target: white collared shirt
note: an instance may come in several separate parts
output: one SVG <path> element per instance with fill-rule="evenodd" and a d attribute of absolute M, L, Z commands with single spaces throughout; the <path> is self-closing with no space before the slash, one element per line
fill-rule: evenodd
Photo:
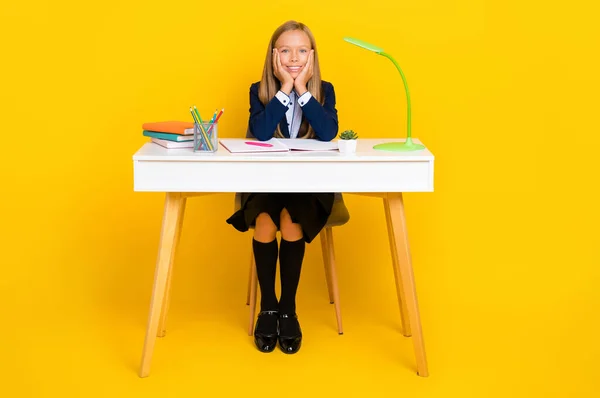
<path fill-rule="evenodd" d="M 283 105 L 287 106 L 286 116 L 290 138 L 296 138 L 302 121 L 302 107 L 309 101 L 312 96 L 309 91 L 308 91 L 298 98 L 296 92 L 292 90 L 289 96 L 281 91 L 276 92 L 276 96 Z"/>

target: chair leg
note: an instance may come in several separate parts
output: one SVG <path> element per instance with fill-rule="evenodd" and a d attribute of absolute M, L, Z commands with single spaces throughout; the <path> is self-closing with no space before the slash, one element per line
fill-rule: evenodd
<path fill-rule="evenodd" d="M 181 200 L 180 206 L 181 206 L 179 219 L 172 251 L 171 250 L 171 255 L 165 295 L 161 312 L 157 337 L 163 337 L 166 335 L 166 321 L 170 303 L 171 287 L 171 283 L 175 257 L 177 249 L 178 248 L 182 229 L 186 204 L 186 199 L 184 196 Z"/>
<path fill-rule="evenodd" d="M 389 211 L 391 220 L 391 231 L 387 232 L 393 234 L 399 264 L 398 271 L 405 296 L 406 305 L 409 316 L 417 367 L 417 375 L 424 377 L 428 376 L 428 369 L 419 311 L 415 284 L 407 232 L 403 198 L 401 193 L 388 194 L 386 205 Z"/>
<path fill-rule="evenodd" d="M 251 287 L 253 271 L 254 263 L 254 255 L 252 251 L 251 253 L 251 259 L 250 263 L 248 279 L 247 286 L 247 290 L 246 305 L 249 305 L 250 303 Z"/>
<path fill-rule="evenodd" d="M 158 330 L 165 294 L 169 272 L 171 264 L 172 252 L 175 245 L 176 235 L 180 220 L 182 207 L 181 203 L 183 199 L 181 193 L 174 193 L 170 192 L 166 194 L 159 249 L 155 271 L 153 289 L 147 326 L 139 374 L 140 377 L 147 377 L 149 374 L 151 361 Z"/>
<path fill-rule="evenodd" d="M 330 266 L 328 246 L 327 239 L 327 234 L 324 228 L 320 233 L 321 246 L 322 250 L 322 254 L 327 285 L 330 303 L 330 305 L 334 303 L 333 291 L 331 285 Z"/>
<path fill-rule="evenodd" d="M 335 256 L 333 239 L 332 228 L 325 228 L 326 238 L 329 257 L 329 265 L 331 285 L 333 293 L 333 298 L 337 321 L 338 327 L 338 333 L 343 335 L 343 329 L 340 303 L 339 294 L 337 274 L 335 263 Z"/>
<path fill-rule="evenodd" d="M 399 272 L 398 253 L 393 233 L 391 233 L 392 229 L 392 220 L 389 206 L 388 199 L 384 197 L 383 201 L 386 219 L 391 256 L 394 274 L 399 307 L 402 325 L 402 332 L 405 337 L 410 337 L 411 335 L 410 322 L 408 316 L 408 311 L 406 307 L 406 302 L 404 289 L 403 289 Z"/>
<path fill-rule="evenodd" d="M 249 314 L 248 335 L 251 336 L 253 335 L 254 327 L 255 315 L 257 296 L 257 286 L 258 282 L 255 263 L 254 257 L 252 254 L 250 269 L 251 267 L 250 278 L 250 282 L 249 305 Z"/>

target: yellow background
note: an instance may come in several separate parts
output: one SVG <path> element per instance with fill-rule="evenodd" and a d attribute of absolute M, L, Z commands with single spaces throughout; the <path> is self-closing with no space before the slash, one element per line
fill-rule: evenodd
<path fill-rule="evenodd" d="M 273 396 L 323 396 L 332 394 L 423 397 L 554 396 L 588 397 L 598 393 L 599 321 L 598 165 L 599 51 L 598 6 L 577 0 L 566 3 L 534 1 L 317 1 L 283 2 L 185 1 L 21 2 L 6 0 L 0 5 L 1 99 L 2 275 L 0 279 L 0 385 L 5 396 L 192 396 L 229 392 L 250 397 L 269 387 Z M 316 35 L 323 77 L 335 85 L 341 130 L 352 128 L 363 138 L 402 137 L 405 133 L 405 100 L 401 81 L 391 62 L 342 41 L 343 36 L 354 36 L 381 46 L 396 58 L 408 78 L 413 104 L 413 136 L 421 139 L 436 156 L 435 192 L 406 194 L 407 218 L 431 377 L 416 378 L 411 340 L 401 337 L 383 210 L 380 200 L 346 195 L 352 221 L 334 230 L 345 333 L 337 336 L 333 308 L 328 303 L 318 240 L 308 246 L 297 303 L 306 341 L 299 355 L 259 354 L 245 331 L 248 308 L 244 305 L 251 235 L 239 233 L 224 222 L 232 210 L 232 194 L 189 200 L 176 267 L 167 338 L 157 341 L 150 378 L 140 380 L 136 374 L 143 342 L 162 213 L 163 194 L 132 192 L 132 155 L 147 139 L 141 136 L 142 122 L 174 119 L 189 120 L 188 107 L 196 103 L 204 117 L 224 106 L 220 134 L 227 137 L 243 136 L 248 119 L 248 86 L 259 79 L 271 31 L 288 18 L 306 22 Z"/>

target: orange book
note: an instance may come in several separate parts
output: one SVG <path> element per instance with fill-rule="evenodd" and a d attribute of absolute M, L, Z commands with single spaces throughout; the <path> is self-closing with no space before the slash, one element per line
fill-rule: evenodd
<path fill-rule="evenodd" d="M 172 121 L 164 121 L 162 122 L 154 122 L 144 123 L 142 126 L 143 130 L 158 132 L 175 134 L 184 135 L 193 135 L 194 131 L 194 122 Z"/>

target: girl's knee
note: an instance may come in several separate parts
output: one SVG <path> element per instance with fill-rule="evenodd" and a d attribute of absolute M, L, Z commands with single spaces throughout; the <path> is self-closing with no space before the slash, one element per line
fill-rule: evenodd
<path fill-rule="evenodd" d="M 277 228 L 268 213 L 260 213 L 256 218 L 255 223 L 255 227 L 254 236 L 256 240 L 267 243 L 272 241 L 276 236 Z"/>
<path fill-rule="evenodd" d="M 303 235 L 302 230 L 300 224 L 294 223 L 287 209 L 283 209 L 280 215 L 280 228 L 283 239 L 290 241 L 294 241 L 300 239 Z"/>

